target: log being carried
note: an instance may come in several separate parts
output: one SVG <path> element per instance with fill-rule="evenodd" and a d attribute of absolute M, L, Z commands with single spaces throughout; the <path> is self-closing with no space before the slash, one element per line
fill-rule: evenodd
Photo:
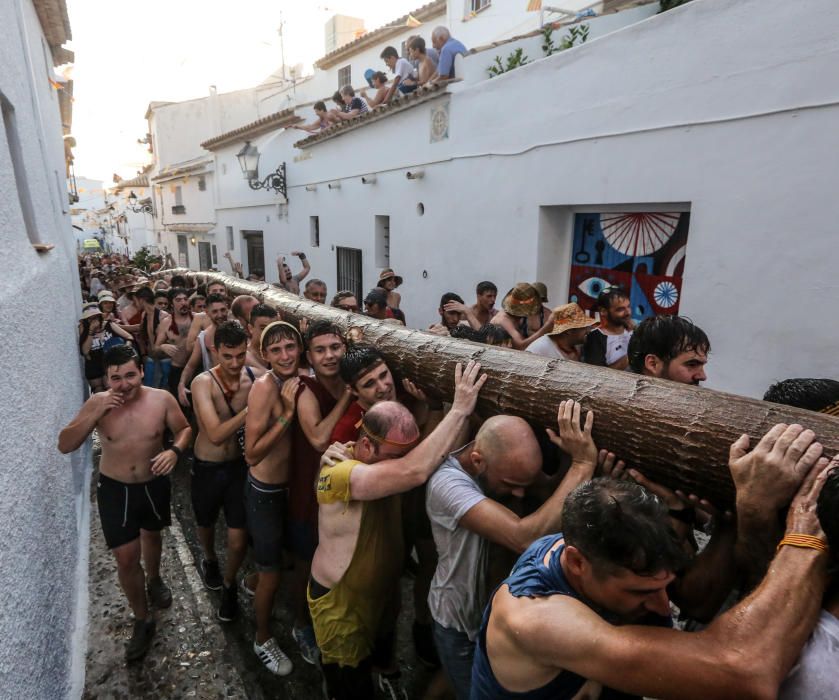
<path fill-rule="evenodd" d="M 799 423 L 814 431 L 829 457 L 839 452 L 839 418 L 707 389 L 560 359 L 547 359 L 533 354 L 432 335 L 305 300 L 261 282 L 248 282 L 222 274 L 177 269 L 165 271 L 206 282 L 216 280 L 225 283 L 233 296 L 247 293 L 280 310 L 288 318 L 331 321 L 343 329 L 361 328 L 364 342 L 375 346 L 385 357 L 390 367 L 408 377 L 432 397 L 451 401 L 455 363 L 478 360 L 489 377 L 479 396 L 478 409 L 483 415 L 498 413 L 517 415 L 537 425 L 555 427 L 558 402 L 571 398 L 596 414 L 593 436 L 597 445 L 608 449 L 652 479 L 668 487 L 701 496 L 722 508 L 734 506 L 734 487 L 727 467 L 729 446 L 743 433 L 748 434 L 753 447 L 775 423 Z"/>

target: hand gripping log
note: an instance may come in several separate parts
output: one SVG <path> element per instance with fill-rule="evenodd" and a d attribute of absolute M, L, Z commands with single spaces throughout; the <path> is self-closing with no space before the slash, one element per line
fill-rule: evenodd
<path fill-rule="evenodd" d="M 558 402 L 572 398 L 596 414 L 593 434 L 597 447 L 609 449 L 650 478 L 669 487 L 696 494 L 721 507 L 733 507 L 734 489 L 727 466 L 729 445 L 743 433 L 749 434 L 753 448 L 766 431 L 776 423 L 799 423 L 815 432 L 828 457 L 839 453 L 839 418 L 707 389 L 559 359 L 550 360 L 530 353 L 508 350 L 409 329 L 305 300 L 261 282 L 248 282 L 220 273 L 201 273 L 181 269 L 168 271 L 207 281 L 217 280 L 225 283 L 233 296 L 248 293 L 277 308 L 288 318 L 331 321 L 343 329 L 360 328 L 365 342 L 375 346 L 386 358 L 391 369 L 411 379 L 429 395 L 451 401 L 455 363 L 478 360 L 489 377 L 477 405 L 482 414 L 500 413 L 518 415 L 536 425 L 555 428 Z"/>

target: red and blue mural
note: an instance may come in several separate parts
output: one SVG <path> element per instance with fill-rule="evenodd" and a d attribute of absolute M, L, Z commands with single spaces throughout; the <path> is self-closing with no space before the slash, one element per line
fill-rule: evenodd
<path fill-rule="evenodd" d="M 611 286 L 620 286 L 630 292 L 633 319 L 637 321 L 660 314 L 677 314 L 681 295 L 685 256 L 690 214 L 685 212 L 658 212 L 654 213 L 585 213 L 576 215 L 574 226 L 574 242 L 570 280 L 569 301 L 578 303 L 589 315 L 594 315 L 594 306 L 599 293 Z"/>

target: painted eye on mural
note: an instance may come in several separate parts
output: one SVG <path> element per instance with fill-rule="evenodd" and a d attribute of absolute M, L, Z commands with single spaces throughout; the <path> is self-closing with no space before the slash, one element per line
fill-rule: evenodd
<path fill-rule="evenodd" d="M 601 278 L 592 276 L 584 280 L 578 285 L 578 289 L 586 295 L 590 297 L 595 298 L 607 288 L 611 286 L 610 282 Z"/>

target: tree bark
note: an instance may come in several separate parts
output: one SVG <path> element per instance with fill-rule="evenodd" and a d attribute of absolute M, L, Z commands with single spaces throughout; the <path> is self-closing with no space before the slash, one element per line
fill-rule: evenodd
<path fill-rule="evenodd" d="M 666 486 L 698 495 L 725 509 L 734 506 L 734 487 L 727 467 L 729 446 L 743 433 L 749 434 L 752 448 L 775 423 L 798 423 L 815 431 L 829 457 L 839 452 L 839 418 L 717 391 L 559 359 L 548 359 L 534 354 L 432 335 L 305 300 L 265 283 L 248 282 L 219 273 L 199 273 L 181 269 L 166 271 L 206 280 L 224 281 L 232 295 L 250 294 L 280 310 L 287 319 L 329 320 L 345 330 L 354 327 L 362 329 L 364 342 L 375 346 L 385 357 L 391 369 L 412 380 L 428 394 L 448 401 L 453 397 L 455 363 L 478 360 L 489 377 L 477 403 L 482 415 L 497 413 L 517 415 L 536 425 L 555 428 L 558 402 L 572 398 L 595 413 L 593 436 L 598 447 L 608 449 L 650 478 Z"/>

